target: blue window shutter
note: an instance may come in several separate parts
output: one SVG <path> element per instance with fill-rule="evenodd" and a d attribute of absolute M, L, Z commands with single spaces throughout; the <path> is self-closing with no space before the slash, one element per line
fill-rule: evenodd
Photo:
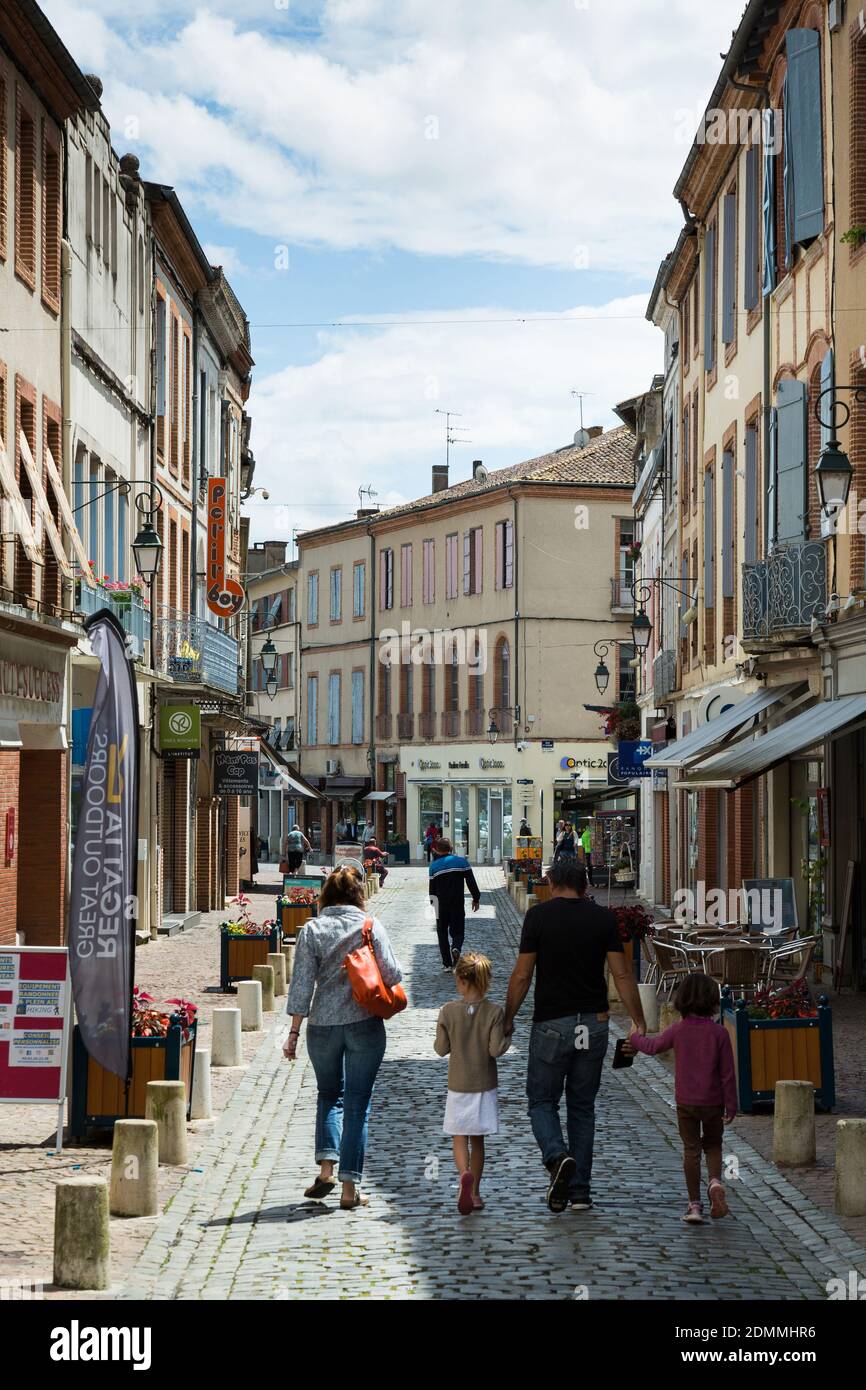
<path fill-rule="evenodd" d="M 791 103 L 789 99 L 789 88 L 788 75 L 786 74 L 783 86 L 783 107 L 784 127 L 783 150 L 783 201 L 785 244 L 785 255 L 784 264 L 787 270 L 791 267 L 793 259 L 791 234 L 793 202 L 793 176 L 792 157 L 793 139 L 791 125 Z"/>
<path fill-rule="evenodd" d="M 331 673 L 329 677 L 328 690 L 328 740 L 331 745 L 340 744 L 340 707 L 341 679 L 339 673 Z"/>
<path fill-rule="evenodd" d="M 733 525 L 735 476 L 734 471 L 734 455 L 728 451 L 724 451 L 722 459 L 722 598 L 732 598 L 734 594 L 734 542 Z"/>
<path fill-rule="evenodd" d="M 805 541 L 806 523 L 806 389 L 805 384 L 792 380 L 784 380 L 779 383 L 777 395 L 777 488 L 776 511 L 777 515 L 776 540 L 778 544 L 797 543 Z"/>
<path fill-rule="evenodd" d="M 716 271 L 715 246 L 716 228 L 712 227 L 707 230 L 704 248 L 704 363 L 706 372 L 711 372 L 715 366 L 714 313 L 715 301 L 714 290 Z"/>
<path fill-rule="evenodd" d="M 832 391 L 835 377 L 834 368 L 834 354 L 832 348 L 828 350 L 821 362 L 819 391 L 822 395 L 819 411 L 821 419 L 820 442 L 820 449 L 824 449 L 834 433 L 833 422 L 832 398 L 822 394 L 827 391 Z"/>
<path fill-rule="evenodd" d="M 309 677 L 307 684 L 307 744 L 311 746 L 317 744 L 317 713 L 318 691 L 318 677 Z"/>
<path fill-rule="evenodd" d="M 769 428 L 769 454 L 767 476 L 767 511 L 766 528 L 768 549 L 775 547 L 777 532 L 777 484 L 778 462 L 778 410 L 773 406 L 770 411 Z"/>
<path fill-rule="evenodd" d="M 736 274 L 737 268 L 736 253 L 737 207 L 736 194 L 727 194 L 724 199 L 723 208 L 724 234 L 723 257 L 722 316 L 722 337 L 725 344 L 733 343 L 735 336 L 736 288 Z"/>
<path fill-rule="evenodd" d="M 744 286 L 744 308 L 751 311 L 757 305 L 759 296 L 758 285 L 759 216 L 758 201 L 758 185 L 759 147 L 753 144 L 747 149 L 746 162 Z"/>
<path fill-rule="evenodd" d="M 352 674 L 352 743 L 357 744 L 363 743 L 364 733 L 364 672 L 355 670 Z"/>
<path fill-rule="evenodd" d="M 714 509 L 714 474 L 712 470 L 706 470 L 704 477 L 704 604 L 706 609 L 713 609 L 715 604 Z"/>
<path fill-rule="evenodd" d="M 745 563 L 752 564 L 758 561 L 757 515 L 758 487 L 757 470 L 757 426 L 747 426 L 745 436 L 745 536 L 744 557 Z"/>
<path fill-rule="evenodd" d="M 816 30 L 790 29 L 785 36 L 788 64 L 786 110 L 789 114 L 786 135 L 790 135 L 790 152 L 786 160 L 790 166 L 793 203 L 791 222 L 794 242 L 799 244 L 813 240 L 824 230 L 824 196 L 823 129 L 821 99 L 821 58 L 820 39 Z"/>
<path fill-rule="evenodd" d="M 104 563 L 104 571 L 113 582 L 117 577 L 115 570 L 115 534 L 114 511 L 116 492 L 106 491 L 103 501 L 104 531 L 103 557 Z M 114 480 L 110 475 L 106 475 L 106 483 L 108 487 L 114 486 Z"/>
<path fill-rule="evenodd" d="M 128 498 L 121 492 L 118 496 L 118 534 L 117 543 L 116 578 L 121 581 L 126 582 L 127 532 Z"/>
<path fill-rule="evenodd" d="M 774 134 L 775 114 L 771 109 L 764 112 L 763 127 L 763 199 L 764 255 L 762 292 L 764 297 L 770 296 L 776 285 L 776 219 L 775 214 L 776 192 L 775 183 L 776 161 L 774 154 Z"/>

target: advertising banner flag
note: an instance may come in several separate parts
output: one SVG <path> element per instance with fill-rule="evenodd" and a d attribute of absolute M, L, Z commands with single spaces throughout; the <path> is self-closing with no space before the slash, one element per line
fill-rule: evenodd
<path fill-rule="evenodd" d="M 226 533 L 228 492 L 226 479 L 213 477 L 208 480 L 207 520 L 207 577 L 206 596 L 209 609 L 221 618 L 236 615 L 244 605 L 245 591 L 239 583 L 226 573 Z"/>
<path fill-rule="evenodd" d="M 138 716 L 134 669 L 127 655 L 123 628 L 113 614 L 101 609 L 83 624 L 100 665 L 90 727 L 72 871 L 68 944 L 74 1001 L 80 1032 L 88 1053 L 111 1073 L 126 1079 L 129 1064 L 135 931 L 138 817 Z"/>

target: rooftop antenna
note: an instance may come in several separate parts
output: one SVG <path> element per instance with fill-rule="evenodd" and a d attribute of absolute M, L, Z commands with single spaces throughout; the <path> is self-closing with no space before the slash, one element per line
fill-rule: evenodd
<path fill-rule="evenodd" d="M 580 412 L 580 430 L 574 434 L 574 443 L 581 448 L 585 448 L 589 441 L 590 437 L 584 426 L 583 403 L 584 398 L 594 394 L 581 391 L 572 390 L 570 395 L 578 399 Z"/>
<path fill-rule="evenodd" d="M 450 469 L 450 446 L 454 443 L 470 444 L 472 439 L 459 439 L 458 435 L 465 432 L 468 427 L 451 427 L 450 423 L 451 417 L 463 418 L 461 412 L 447 411 L 437 408 L 433 411 L 446 417 L 446 467 Z"/>
<path fill-rule="evenodd" d="M 378 496 L 377 491 L 372 487 L 372 483 L 365 486 L 359 487 L 358 491 L 359 505 L 359 509 L 364 509 L 364 497 L 366 496 L 369 502 L 374 496 Z"/>

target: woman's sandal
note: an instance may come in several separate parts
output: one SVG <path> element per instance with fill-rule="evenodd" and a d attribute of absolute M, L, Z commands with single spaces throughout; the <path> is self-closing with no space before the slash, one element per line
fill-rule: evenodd
<path fill-rule="evenodd" d="M 318 1177 L 310 1187 L 304 1191 L 304 1196 L 309 1199 L 320 1200 L 329 1195 L 333 1190 L 336 1185 L 336 1179 L 325 1179 Z"/>
<path fill-rule="evenodd" d="M 342 1210 L 347 1211 L 355 1210 L 359 1207 L 363 1207 L 369 1205 L 369 1196 L 356 1192 L 355 1197 L 350 1201 L 341 1198 L 339 1205 Z"/>

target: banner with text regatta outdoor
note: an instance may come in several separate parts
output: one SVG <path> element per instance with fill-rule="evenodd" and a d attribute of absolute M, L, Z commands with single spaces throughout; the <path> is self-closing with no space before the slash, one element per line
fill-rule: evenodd
<path fill-rule="evenodd" d="M 101 665 L 93 707 L 72 872 L 68 947 L 75 1007 L 83 1041 L 90 1055 L 115 1075 L 126 1078 L 130 1052 L 131 1002 L 135 941 L 138 808 L 138 717 L 134 670 L 125 648 L 125 633 L 115 617 L 103 609 L 84 623 L 92 648 Z"/>

